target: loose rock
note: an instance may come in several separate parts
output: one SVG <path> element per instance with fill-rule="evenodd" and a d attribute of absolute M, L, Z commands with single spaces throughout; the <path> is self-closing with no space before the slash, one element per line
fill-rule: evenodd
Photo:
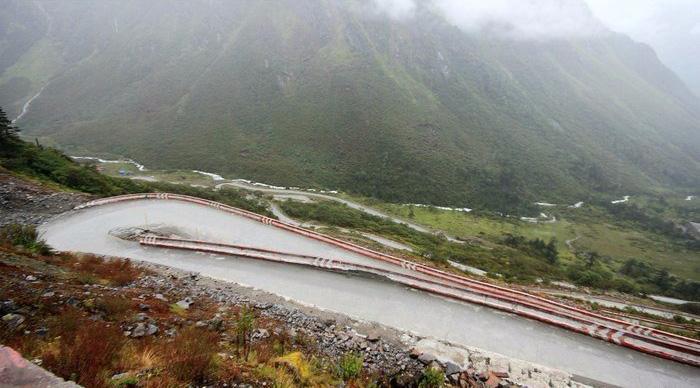
<path fill-rule="evenodd" d="M 418 362 L 419 360 L 422 364 L 427 365 L 436 360 L 436 358 L 434 355 L 427 353 L 422 353 L 418 358 Z"/>
<path fill-rule="evenodd" d="M 5 315 L 2 318 L 3 322 L 11 329 L 14 329 L 18 327 L 25 321 L 25 317 L 23 315 L 19 314 L 10 313 Z"/>

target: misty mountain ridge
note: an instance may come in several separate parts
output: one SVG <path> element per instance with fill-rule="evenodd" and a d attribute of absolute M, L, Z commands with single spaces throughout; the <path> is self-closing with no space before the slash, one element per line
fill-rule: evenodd
<path fill-rule="evenodd" d="M 680 80 L 660 62 L 651 48 L 605 30 L 557 39 L 514 39 L 511 33 L 520 27 L 486 23 L 471 32 L 464 23 L 430 6 L 419 6 L 409 17 L 375 9 L 367 2 L 297 0 L 270 2 L 228 1 L 154 2 L 9 2 L 0 20 L 0 103 L 14 118 L 28 99 L 41 92 L 19 123 L 26 135 L 53 141 L 73 153 L 106 153 L 127 156 L 153 167 L 199 169 L 281 185 L 336 188 L 389 200 L 506 209 L 540 200 L 578 202 L 597 192 L 613 195 L 666 190 L 691 191 L 700 189 L 700 102 Z M 573 6 L 586 6 L 576 1 L 564 1 Z"/>

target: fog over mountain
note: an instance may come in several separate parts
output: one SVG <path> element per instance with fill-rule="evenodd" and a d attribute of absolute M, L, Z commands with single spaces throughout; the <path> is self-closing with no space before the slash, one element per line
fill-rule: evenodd
<path fill-rule="evenodd" d="M 583 0 L 481 1 L 434 0 L 426 3 L 409 0 L 149 1 L 39 1 L 5 0 L 0 22 L 0 103 L 24 130 L 25 135 L 56 144 L 73 153 L 126 156 L 153 167 L 199 169 L 281 185 L 342 189 L 393 201 L 483 207 L 505 210 L 542 200 L 574 203 L 589 197 L 672 190 L 700 191 L 700 102 L 675 73 L 665 66 L 651 48 L 611 29 L 609 23 L 594 16 Z"/>
<path fill-rule="evenodd" d="M 649 44 L 653 47 L 663 62 L 673 70 L 694 90 L 696 95 L 700 95 L 700 3 L 696 0 L 593 0 L 577 1 L 555 0 L 533 0 L 529 1 L 505 0 L 482 1 L 476 0 L 435 0 L 428 2 L 412 0 L 374 0 L 375 9 L 392 17 L 405 19 L 415 16 L 416 9 L 420 6 L 432 7 L 442 14 L 452 23 L 466 31 L 474 33 L 488 31 L 513 39 L 560 39 L 591 36 L 603 34 L 610 30 L 628 35 L 637 41 Z"/>
<path fill-rule="evenodd" d="M 636 40 L 650 44 L 655 49 L 661 60 L 678 74 L 694 91 L 696 95 L 700 95 L 700 3 L 696 0 L 619 0 L 615 1 L 601 0 L 586 0 L 596 16 L 606 24 L 612 30 L 627 34 Z"/>
<path fill-rule="evenodd" d="M 502 0 L 485 1 L 473 0 L 436 0 L 425 2 L 413 0 L 374 0 L 376 9 L 393 17 L 407 20 L 414 16 L 419 8 L 428 8 L 443 15 L 448 21 L 466 31 L 471 33 L 490 32 L 502 37 L 514 39 L 559 39 L 575 37 L 587 37 L 604 33 L 605 29 L 602 23 L 593 17 L 588 7 L 580 1 L 546 0 L 524 1 Z"/>

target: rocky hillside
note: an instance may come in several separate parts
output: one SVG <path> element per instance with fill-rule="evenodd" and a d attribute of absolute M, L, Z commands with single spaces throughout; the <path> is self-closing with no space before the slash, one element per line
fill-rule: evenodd
<path fill-rule="evenodd" d="M 394 201 L 445 204 L 506 210 L 538 200 L 574 203 L 593 193 L 625 194 L 668 189 L 697 190 L 700 174 L 700 103 L 671 71 L 663 66 L 649 47 L 608 32 L 589 37 L 546 40 L 513 40 L 486 33 L 466 33 L 429 7 L 420 8 L 414 18 L 398 19 L 366 11 L 368 1 L 281 0 L 272 2 L 229 1 L 143 2 L 9 1 L 0 27 L 0 104 L 16 117 L 30 98 L 36 97 L 19 121 L 26 134 L 52 140 L 72 152 L 122 154 L 154 167 L 197 168 L 281 185 L 337 188 Z"/>

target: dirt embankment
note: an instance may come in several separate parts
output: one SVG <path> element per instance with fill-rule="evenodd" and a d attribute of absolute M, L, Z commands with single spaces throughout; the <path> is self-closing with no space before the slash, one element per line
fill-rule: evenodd
<path fill-rule="evenodd" d="M 38 225 L 55 215 L 71 209 L 79 204 L 87 201 L 92 197 L 86 194 L 60 191 L 54 190 L 29 180 L 20 178 L 0 168 L 0 226 L 13 223 Z"/>

